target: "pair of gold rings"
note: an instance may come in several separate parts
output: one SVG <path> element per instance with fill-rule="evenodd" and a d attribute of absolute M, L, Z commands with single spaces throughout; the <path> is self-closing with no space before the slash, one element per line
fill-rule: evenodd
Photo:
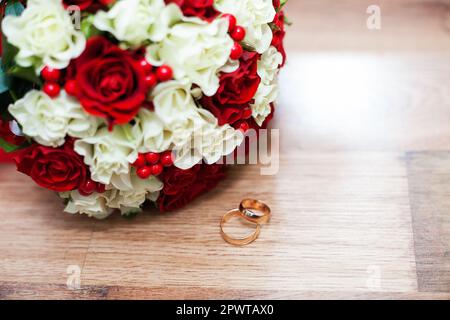
<path fill-rule="evenodd" d="M 227 243 L 238 246 L 243 246 L 248 245 L 255 241 L 259 237 L 261 230 L 261 225 L 266 224 L 270 221 L 271 215 L 271 209 L 264 203 L 258 200 L 250 199 L 245 199 L 239 204 L 239 209 L 235 209 L 228 212 L 223 216 L 220 225 L 221 234 L 223 238 Z M 234 217 L 242 218 L 256 226 L 255 231 L 247 237 L 241 238 L 233 238 L 226 234 L 224 230 L 225 225 L 229 220 Z"/>

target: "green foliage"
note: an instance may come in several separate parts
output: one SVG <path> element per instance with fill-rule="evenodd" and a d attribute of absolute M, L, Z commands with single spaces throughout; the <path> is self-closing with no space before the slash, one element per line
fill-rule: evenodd
<path fill-rule="evenodd" d="M 4 150 L 5 152 L 10 153 L 18 150 L 22 147 L 14 145 L 13 145 L 7 142 L 0 137 L 0 148 Z"/>
<path fill-rule="evenodd" d="M 95 16 L 91 15 L 86 18 L 82 20 L 81 25 L 81 30 L 82 32 L 85 36 L 88 39 L 94 36 L 102 34 L 101 33 L 101 31 L 100 31 L 95 27 L 93 23 L 94 17 Z"/>
<path fill-rule="evenodd" d="M 24 80 L 40 86 L 42 86 L 42 82 L 40 78 L 41 77 L 38 77 L 33 67 L 25 68 L 15 65 L 8 70 L 7 74 L 12 77 Z"/>
<path fill-rule="evenodd" d="M 1 96 L 0 107 L 0 113 L 4 119 L 6 109 L 10 103 L 22 97 L 25 93 L 36 85 L 41 86 L 42 84 L 40 79 L 33 68 L 24 68 L 15 64 L 15 57 L 18 53 L 18 49 L 8 42 L 4 34 L 2 34 L 3 54 L 0 61 L 0 92 Z M 6 7 L 5 15 L 19 16 L 24 11 L 24 7 L 19 1 L 10 1 Z"/>
<path fill-rule="evenodd" d="M 131 211 L 122 214 L 122 217 L 125 219 L 131 220 L 136 218 L 142 211 L 141 209 L 136 209 L 132 210 L 129 210 Z"/>
<path fill-rule="evenodd" d="M 2 32 L 2 37 L 3 51 L 1 67 L 2 67 L 3 71 L 7 71 L 14 63 L 14 58 L 18 52 L 17 48 L 16 48 L 9 43 Z M 10 1 L 5 9 L 5 15 L 8 16 L 12 15 L 13 16 L 17 16 L 21 15 L 25 8 L 20 2 L 14 1 Z"/>
<path fill-rule="evenodd" d="M 5 15 L 7 15 L 20 16 L 24 10 L 25 9 L 23 5 L 20 2 L 16 1 L 10 1 L 10 2 L 7 6 L 5 11 Z"/>
<path fill-rule="evenodd" d="M 12 79 L 14 77 L 23 77 L 25 73 L 18 70 L 14 65 L 14 59 L 18 52 L 18 49 L 13 46 L 7 41 L 6 37 L 2 34 L 3 55 L 0 59 L 0 94 L 4 93 L 11 89 L 14 82 Z M 10 1 L 6 7 L 5 11 L 5 15 L 19 16 L 24 10 L 24 6 L 20 2 L 16 1 Z M 2 98 L 2 103 L 0 106 L 0 112 L 4 107 Z"/>
<path fill-rule="evenodd" d="M 0 68 L 0 94 L 2 94 L 8 91 L 9 89 L 9 79 L 8 75 L 4 72 L 2 68 Z M 0 57 L 0 64 L 2 60 Z"/>
<path fill-rule="evenodd" d="M 3 53 L 0 59 L 0 118 L 7 121 L 12 120 L 12 118 L 7 109 L 10 104 L 24 95 L 36 85 L 41 85 L 41 82 L 34 69 L 30 68 L 23 68 L 15 64 L 15 57 L 18 53 L 18 49 L 9 43 L 2 32 L 2 37 Z M 5 16 L 17 16 L 21 15 L 25 8 L 18 0 L 13 0 L 8 2 L 5 11 Z M 14 152 L 24 147 L 29 144 L 27 143 L 21 146 L 17 146 L 9 143 L 0 137 L 0 148 L 7 152 Z"/>

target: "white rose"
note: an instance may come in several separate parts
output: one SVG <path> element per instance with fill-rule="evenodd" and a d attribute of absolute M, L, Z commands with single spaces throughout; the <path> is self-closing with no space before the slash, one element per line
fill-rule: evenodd
<path fill-rule="evenodd" d="M 221 158 L 230 154 L 242 143 L 244 136 L 241 131 L 236 130 L 229 125 L 219 126 L 216 118 L 208 111 L 203 109 L 199 109 L 199 113 L 201 120 L 202 127 L 194 131 L 192 136 L 185 144 L 174 149 L 175 158 L 174 165 L 179 168 L 185 170 L 194 166 L 204 159 L 207 164 L 213 164 L 220 160 Z"/>
<path fill-rule="evenodd" d="M 254 103 L 251 104 L 252 113 L 253 117 L 258 125 L 261 126 L 267 117 L 272 112 L 271 104 L 275 102 L 278 96 L 277 74 L 278 74 L 280 66 L 283 62 L 283 56 L 279 53 L 275 47 L 271 46 L 267 51 L 263 53 L 258 63 L 258 68 L 257 72 L 261 79 L 261 82 L 255 95 L 254 99 Z"/>
<path fill-rule="evenodd" d="M 267 117 L 271 112 L 271 104 L 275 102 L 277 98 L 278 94 L 278 87 L 276 84 L 268 85 L 261 83 L 258 88 L 257 92 L 254 99 L 255 100 L 253 104 L 251 104 L 252 113 L 253 117 L 258 125 L 261 126 Z"/>
<path fill-rule="evenodd" d="M 236 148 L 243 142 L 244 136 L 241 131 L 235 129 L 228 125 L 226 125 L 219 127 L 213 127 L 205 128 L 204 130 L 201 153 L 207 164 L 213 164 L 219 161 L 223 157 L 233 153 Z"/>
<path fill-rule="evenodd" d="M 115 3 L 107 12 L 103 11 L 97 12 L 94 19 L 94 25 L 97 29 L 109 32 L 115 36 L 126 47 L 138 48 L 147 41 L 158 42 L 164 39 L 169 31 L 171 26 L 182 18 L 182 13 L 178 6 L 174 4 L 170 4 L 166 6 L 164 0 L 122 0 Z"/>
<path fill-rule="evenodd" d="M 106 127 L 100 128 L 94 136 L 75 141 L 75 151 L 84 157 L 84 161 L 90 168 L 92 180 L 108 185 L 115 179 L 123 175 L 128 175 L 130 171 L 130 163 L 132 163 L 138 158 L 138 147 L 141 143 L 142 136 L 138 132 L 137 126 L 128 125 L 115 126 L 111 133 Z"/>
<path fill-rule="evenodd" d="M 65 199 L 69 199 L 66 207 L 65 212 L 73 214 L 85 214 L 91 217 L 98 219 L 105 219 L 113 213 L 113 209 L 108 207 L 106 203 L 109 190 L 103 194 L 95 193 L 91 195 L 87 196 L 82 196 L 77 190 L 66 193 L 61 193 L 60 196 Z"/>
<path fill-rule="evenodd" d="M 203 126 L 203 120 L 199 115 L 199 110 L 192 96 L 190 89 L 191 85 L 186 81 L 169 81 L 158 85 L 152 93 L 155 110 L 155 114 L 162 122 L 164 126 L 164 133 L 170 140 L 172 146 L 178 146 L 186 144 L 191 138 L 194 132 Z"/>
<path fill-rule="evenodd" d="M 181 81 L 170 81 L 159 84 L 152 92 L 152 97 L 156 115 L 166 124 L 169 125 L 173 123 L 197 116 L 197 106 L 191 94 L 191 85 L 188 81 L 185 80 Z"/>
<path fill-rule="evenodd" d="M 18 64 L 23 67 L 35 67 L 37 74 L 46 66 L 58 69 L 62 69 L 67 67 L 71 59 L 78 57 L 84 50 L 86 42 L 83 34 L 75 29 L 70 16 L 63 6 L 61 0 L 32 0 L 27 2 L 27 7 L 20 16 L 8 16 L 3 20 L 2 29 L 7 38 L 8 42 L 17 47 L 19 51 L 15 59 Z"/>
<path fill-rule="evenodd" d="M 272 31 L 269 25 L 274 20 L 276 13 L 272 0 L 215 0 L 214 3 L 215 8 L 220 12 L 233 14 L 236 18 L 239 25 L 243 26 L 246 30 L 246 36 L 244 41 L 254 48 L 259 53 L 265 52 L 269 47 L 272 41 L 273 35 Z"/>
<path fill-rule="evenodd" d="M 184 22 L 176 24 L 165 39 L 160 43 L 147 47 L 147 59 L 155 65 L 160 65 L 164 63 L 170 65 L 174 71 L 174 75 L 177 80 L 188 79 L 190 83 L 198 85 L 207 96 L 211 96 L 215 94 L 219 87 L 219 80 L 218 73 L 228 62 L 231 50 L 233 46 L 233 41 L 228 34 L 228 23 L 226 19 L 217 19 L 210 23 L 205 22 L 198 19 L 190 19 L 189 22 Z"/>
<path fill-rule="evenodd" d="M 267 84 L 265 85 L 273 84 L 276 80 L 280 67 L 283 62 L 283 56 L 275 47 L 271 46 L 267 51 L 263 53 L 258 63 L 258 75 L 260 76 L 262 83 Z"/>
<path fill-rule="evenodd" d="M 173 132 L 165 128 L 164 122 L 160 119 L 156 113 L 146 109 L 142 109 L 135 120 L 139 123 L 141 129 L 142 135 L 142 143 L 139 148 L 139 152 L 143 153 L 154 152 L 160 153 L 168 150 L 173 140 Z"/>
<path fill-rule="evenodd" d="M 78 101 L 70 97 L 63 91 L 56 99 L 52 99 L 42 91 L 32 90 L 14 104 L 9 106 L 9 111 L 15 118 L 22 127 L 22 132 L 26 135 L 33 138 L 37 142 L 43 145 L 53 147 L 57 147 L 64 144 L 65 138 L 67 134 L 73 137 L 80 138 L 94 134 L 98 127 L 99 121 L 85 113 Z"/>
<path fill-rule="evenodd" d="M 147 179 L 142 179 L 138 178 L 135 174 L 130 174 L 130 184 L 129 188 L 123 190 L 115 189 L 110 190 L 109 196 L 107 200 L 107 205 L 112 208 L 120 209 L 124 213 L 136 210 L 140 210 L 140 208 L 144 203 L 147 200 L 148 194 L 152 194 L 157 193 L 163 189 L 163 184 L 158 178 L 154 177 Z"/>

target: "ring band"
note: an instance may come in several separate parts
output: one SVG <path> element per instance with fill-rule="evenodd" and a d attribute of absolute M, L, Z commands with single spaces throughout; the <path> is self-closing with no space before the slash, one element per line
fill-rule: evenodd
<path fill-rule="evenodd" d="M 239 209 L 244 219 L 250 222 L 258 224 L 265 224 L 269 222 L 271 217 L 271 209 L 264 203 L 258 200 L 250 199 L 244 199 L 240 204 Z M 259 211 L 262 215 L 255 214 L 254 211 Z"/>
<path fill-rule="evenodd" d="M 256 240 L 260 236 L 261 227 L 259 224 L 246 218 L 245 217 L 240 210 L 236 209 L 230 211 L 223 216 L 220 224 L 221 234 L 224 240 L 230 244 L 238 246 L 244 246 L 250 244 Z M 244 218 L 249 221 L 255 224 L 256 228 L 254 232 L 250 235 L 244 238 L 232 238 L 226 234 L 224 230 L 224 225 L 233 217 L 239 217 Z"/>

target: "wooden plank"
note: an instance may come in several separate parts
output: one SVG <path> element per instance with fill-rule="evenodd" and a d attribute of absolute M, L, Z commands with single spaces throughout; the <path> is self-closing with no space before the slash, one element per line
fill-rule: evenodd
<path fill-rule="evenodd" d="M 415 249 L 419 290 L 429 292 L 450 292 L 450 256 L 449 252 L 450 244 L 450 170 L 450 152 L 416 152 L 408 154 L 408 171 L 415 243 Z"/>
<path fill-rule="evenodd" d="M 283 152 L 298 148 L 312 150 L 388 150 L 397 151 L 420 150 L 450 150 L 450 89 L 450 50 L 447 54 L 393 53 L 388 54 L 351 52 L 294 53 L 290 55 L 287 67 L 281 74 L 281 96 L 274 127 L 281 129 Z"/>
<path fill-rule="evenodd" d="M 289 49 L 299 51 L 337 51 L 408 52 L 449 52 L 450 48 L 449 34 L 450 26 L 450 0 L 437 1 L 431 0 L 379 0 L 375 1 L 369 0 L 293 0 L 288 3 L 287 11 L 290 19 L 294 24 L 288 35 L 287 45 Z M 381 10 L 381 30 L 370 30 L 366 27 L 369 16 L 366 9 L 372 5 L 378 5 Z"/>
<path fill-rule="evenodd" d="M 67 280 L 67 267 L 72 264 L 80 266 L 82 288 L 114 287 L 165 288 L 174 294 L 179 289 L 198 288 L 197 295 L 221 291 L 230 292 L 268 291 L 278 288 L 287 296 L 303 292 L 305 298 L 311 292 L 353 292 L 357 294 L 376 292 L 416 292 L 417 286 L 406 173 L 401 156 L 395 153 L 321 153 L 300 152 L 283 156 L 279 175 L 260 177 L 258 167 L 243 167 L 232 170 L 230 178 L 222 184 L 218 190 L 207 195 L 181 212 L 167 215 L 149 214 L 128 222 L 117 216 L 103 222 L 97 222 L 78 216 L 70 216 L 60 213 L 61 207 L 49 193 L 36 188 L 24 178 L 11 175 L 8 166 L 0 167 L 0 175 L 6 178 L 0 186 L 0 193 L 7 195 L 6 205 L 12 209 L 0 225 L 0 246 L 4 257 L 0 262 L 1 282 L 35 283 L 64 285 Z M 263 199 L 272 206 L 274 217 L 255 244 L 244 248 L 235 248 L 224 243 L 218 232 L 218 221 L 223 213 L 237 205 L 242 198 L 249 196 Z M 23 193 L 32 194 L 31 198 L 22 198 Z M 114 297 L 126 293 L 120 289 Z"/>
<path fill-rule="evenodd" d="M 205 290 L 202 288 L 164 288 L 118 287 L 85 287 L 79 290 L 69 290 L 63 285 L 13 283 L 0 283 L 0 299 L 34 299 L 39 296 L 45 299 L 55 299 L 59 300 L 64 299 L 89 300 L 122 299 L 128 300 L 135 299 L 141 299 L 164 300 L 168 297 L 178 300 L 209 299 L 213 297 L 216 299 L 253 299 L 257 300 L 266 299 L 334 299 L 342 300 L 358 299 L 398 299 L 403 300 L 420 299 L 446 300 L 450 299 L 450 294 L 446 293 L 392 292 L 368 292 L 364 293 L 348 292 L 313 292 L 295 291 L 291 292 L 274 290 L 266 291 L 254 291 L 228 290 L 213 289 Z"/>

